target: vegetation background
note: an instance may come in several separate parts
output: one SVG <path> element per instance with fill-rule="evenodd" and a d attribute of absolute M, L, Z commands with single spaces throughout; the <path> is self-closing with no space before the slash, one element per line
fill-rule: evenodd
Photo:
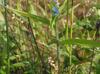
<path fill-rule="evenodd" d="M 0 0 L 0 74 L 100 74 L 100 0 Z"/>

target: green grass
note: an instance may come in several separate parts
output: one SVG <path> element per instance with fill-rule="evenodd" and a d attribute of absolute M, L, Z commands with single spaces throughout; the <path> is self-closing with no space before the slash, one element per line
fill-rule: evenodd
<path fill-rule="evenodd" d="M 97 12 L 100 11 L 100 10 L 98 2 L 95 4 L 91 4 L 92 0 L 89 6 L 89 4 L 84 2 L 84 1 L 78 3 L 79 0 L 75 2 L 68 0 L 64 0 L 66 1 L 59 0 L 59 6 L 52 0 L 49 3 L 48 0 L 41 1 L 43 0 L 18 0 L 14 1 L 6 0 L 1 0 L 0 3 L 0 54 L 0 74 L 51 74 L 98 74 L 99 72 L 99 66 L 100 60 L 99 55 L 100 57 L 100 39 L 98 35 L 100 35 L 100 31 L 96 29 L 96 24 L 99 19 L 100 22 L 100 14 Z M 80 8 L 84 8 L 88 11 L 80 10 Z M 90 10 L 94 10 L 93 12 L 91 11 L 90 13 Z M 87 16 L 88 12 L 90 15 Z M 82 14 L 85 12 L 87 14 Z"/>

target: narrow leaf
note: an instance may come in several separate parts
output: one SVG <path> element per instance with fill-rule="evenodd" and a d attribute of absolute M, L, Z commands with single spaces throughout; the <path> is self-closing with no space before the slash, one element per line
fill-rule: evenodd
<path fill-rule="evenodd" d="M 95 41 L 91 40 L 79 39 L 70 39 L 66 40 L 62 40 L 61 42 L 62 44 L 75 45 L 79 45 L 87 47 L 100 47 L 100 42 Z"/>
<path fill-rule="evenodd" d="M 9 7 L 7 7 L 9 10 L 16 14 L 20 14 L 21 16 L 28 17 L 34 20 L 35 21 L 39 21 L 45 24 L 48 24 L 49 26 L 50 22 L 47 18 L 39 16 L 29 13 L 22 11 L 17 10 Z"/>

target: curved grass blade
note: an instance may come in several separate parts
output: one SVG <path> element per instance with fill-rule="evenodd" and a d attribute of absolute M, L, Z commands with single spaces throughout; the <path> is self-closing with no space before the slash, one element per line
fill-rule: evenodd
<path fill-rule="evenodd" d="M 20 14 L 21 16 L 28 17 L 34 20 L 34 21 L 38 21 L 44 23 L 44 24 L 48 24 L 49 26 L 50 22 L 47 18 L 39 16 L 29 13 L 22 11 L 18 10 L 8 7 L 7 6 L 8 10 L 9 10 L 18 15 Z"/>
<path fill-rule="evenodd" d="M 62 40 L 61 42 L 62 44 L 75 45 L 80 45 L 86 47 L 100 47 L 100 42 L 95 41 L 91 40 L 79 39 L 70 39 L 66 40 Z"/>

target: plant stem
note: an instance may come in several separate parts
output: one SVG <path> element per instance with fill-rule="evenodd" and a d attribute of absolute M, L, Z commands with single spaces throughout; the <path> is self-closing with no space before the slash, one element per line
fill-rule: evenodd
<path fill-rule="evenodd" d="M 7 7 L 6 9 L 7 4 L 7 0 L 4 0 L 4 2 L 5 10 L 4 15 L 6 27 L 6 31 L 7 41 L 6 46 L 7 56 L 6 60 L 7 58 L 7 63 L 6 74 L 10 74 L 10 65 L 9 54 L 10 50 L 9 52 L 9 38 L 8 31 L 8 27 L 7 14 Z"/>
<path fill-rule="evenodd" d="M 70 39 L 72 39 L 73 27 L 73 11 L 74 13 L 73 8 L 73 0 L 72 1 L 72 7 L 71 18 L 71 22 L 70 35 Z M 72 59 L 72 44 L 70 47 L 70 61 L 69 59 L 70 67 L 69 74 L 71 74 L 72 70 L 71 72 Z"/>
<path fill-rule="evenodd" d="M 36 51 L 42 64 L 42 69 L 43 67 L 42 72 L 42 74 L 46 73 L 46 67 L 43 57 L 41 55 L 39 50 L 40 50 L 37 43 L 35 36 L 32 29 L 30 19 L 28 17 L 29 27 L 30 31 L 32 34 L 36 48 Z"/>
<path fill-rule="evenodd" d="M 69 31 L 68 25 L 69 25 L 68 21 L 69 23 L 69 15 L 68 17 L 69 13 L 69 5 L 68 7 L 69 3 L 69 0 L 67 2 L 67 17 L 66 21 L 67 19 L 66 30 L 66 40 L 70 38 L 68 37 L 69 33 L 68 31 Z M 66 45 L 67 53 L 69 53 L 69 47 L 70 46 Z M 70 61 L 69 60 L 69 62 L 70 62 Z"/>
<path fill-rule="evenodd" d="M 89 74 L 91 74 L 93 61 L 95 54 L 95 49 L 93 47 L 93 52 L 91 61 L 90 62 L 90 67 L 89 70 L 90 68 Z M 96 32 L 94 32 L 93 39 L 94 40 L 96 40 Z"/>
<path fill-rule="evenodd" d="M 89 74 L 91 74 L 93 61 L 94 57 L 95 53 L 94 55 L 95 49 L 93 49 L 93 52 L 90 64 L 90 69 L 89 67 L 90 71 L 89 69 Z"/>
<path fill-rule="evenodd" d="M 29 31 L 32 35 L 33 40 L 34 40 L 36 51 L 41 62 L 42 66 L 42 68 L 43 68 L 41 73 L 43 73 L 41 74 L 47 73 L 46 68 L 46 67 L 43 57 L 41 56 L 40 49 L 38 46 L 38 44 L 36 40 L 35 35 L 32 29 L 32 25 L 30 19 L 31 18 L 27 18 L 28 22 L 28 29 Z M 29 3 L 28 0 L 27 1 L 27 3 Z M 38 1 L 35 2 L 38 3 Z M 28 11 L 28 8 L 27 9 Z"/>
<path fill-rule="evenodd" d="M 56 23 L 56 20 L 55 22 L 55 27 L 56 25 L 55 29 L 56 37 L 57 43 L 56 41 L 57 51 L 57 56 L 58 68 L 58 74 L 60 74 L 60 65 L 59 52 L 60 48 L 59 43 L 59 36 L 58 27 Z"/>

